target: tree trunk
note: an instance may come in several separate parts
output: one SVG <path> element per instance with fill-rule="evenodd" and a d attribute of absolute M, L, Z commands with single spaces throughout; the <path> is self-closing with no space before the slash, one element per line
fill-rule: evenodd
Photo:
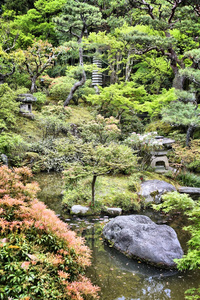
<path fill-rule="evenodd" d="M 132 68 L 133 62 L 133 58 L 130 58 L 131 54 L 131 50 L 128 51 L 127 63 L 126 61 L 125 76 L 125 81 L 129 81 Z"/>
<path fill-rule="evenodd" d="M 195 126 L 191 125 L 190 124 L 187 130 L 186 139 L 186 147 L 189 147 L 190 145 L 190 141 L 193 134 L 193 133 Z"/>
<path fill-rule="evenodd" d="M 37 91 L 36 81 L 37 77 L 36 78 L 35 76 L 31 78 L 31 89 L 30 90 L 31 94 L 32 94 Z"/>
<path fill-rule="evenodd" d="M 95 184 L 97 177 L 97 175 L 95 174 L 93 175 L 92 186 L 92 207 L 94 207 L 95 201 Z"/>
<path fill-rule="evenodd" d="M 73 97 L 74 94 L 76 90 L 86 82 L 86 74 L 84 68 L 83 69 L 83 71 L 81 80 L 75 83 L 71 89 L 69 94 L 67 98 L 64 103 L 64 107 L 69 105 L 70 102 Z M 83 50 L 82 46 L 80 46 L 79 51 L 79 64 L 82 68 L 84 65 L 83 62 Z M 81 44 L 82 40 L 82 38 L 80 38 L 78 42 L 78 44 Z"/>

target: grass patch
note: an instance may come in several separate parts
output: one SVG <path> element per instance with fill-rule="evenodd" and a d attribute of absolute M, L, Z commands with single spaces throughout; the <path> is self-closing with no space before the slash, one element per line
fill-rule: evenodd
<path fill-rule="evenodd" d="M 21 135 L 25 141 L 30 142 L 38 141 L 42 139 L 42 128 L 40 124 L 37 120 L 33 120 L 23 116 L 20 116 L 18 117 L 17 126 L 14 132 Z M 34 112 L 34 116 L 35 115 L 39 113 Z"/>
<path fill-rule="evenodd" d="M 130 176 L 120 175 L 113 176 L 98 176 L 95 187 L 95 207 L 98 207 L 98 211 L 101 207 L 102 211 L 106 207 L 120 207 L 125 211 L 138 210 L 140 209 L 141 201 L 138 196 L 136 192 L 130 191 L 129 187 L 130 183 Z M 66 190 L 63 200 L 63 204 L 69 208 L 74 205 L 77 204 L 88 206 L 91 204 L 91 199 L 92 195 L 91 187 L 92 177 L 89 177 L 79 181 L 76 187 L 72 190 Z"/>
<path fill-rule="evenodd" d="M 99 176 L 96 181 L 95 188 L 95 206 L 99 208 L 110 207 L 118 207 L 122 208 L 124 212 L 133 211 L 138 211 L 143 204 L 143 200 L 138 195 L 140 188 L 141 182 L 141 176 L 144 181 L 157 179 L 158 180 L 163 180 L 176 186 L 177 186 L 174 181 L 162 175 L 156 173 L 146 172 L 136 172 L 131 175 Z M 70 209 L 74 205 L 79 204 L 85 206 L 91 206 L 92 191 L 91 186 L 92 180 L 92 176 L 80 180 L 74 188 L 66 191 L 63 199 L 63 203 L 66 207 Z"/>
<path fill-rule="evenodd" d="M 90 121 L 94 119 L 90 112 L 89 111 L 87 107 L 79 106 L 70 106 L 71 110 L 71 116 L 68 120 L 69 124 L 70 123 L 80 124 L 81 123 Z"/>

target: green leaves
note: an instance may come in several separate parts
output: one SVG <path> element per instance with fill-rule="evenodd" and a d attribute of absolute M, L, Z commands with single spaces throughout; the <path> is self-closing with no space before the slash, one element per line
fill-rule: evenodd
<path fill-rule="evenodd" d="M 187 211 L 195 208 L 195 202 L 186 194 L 181 194 L 177 192 L 169 192 L 171 193 L 164 194 L 161 198 L 165 201 L 162 203 L 157 205 L 153 205 L 153 208 L 157 210 L 163 209 L 162 210 L 167 213 L 173 210 L 180 210 L 189 212 Z"/>
<path fill-rule="evenodd" d="M 200 200 L 193 200 L 186 194 L 181 194 L 177 192 L 169 192 L 171 193 L 163 194 L 162 198 L 164 202 L 158 205 L 153 205 L 154 209 L 158 210 L 162 209 L 163 211 L 167 213 L 181 210 L 182 213 L 187 216 L 192 223 L 193 224 L 183 228 L 183 229 L 188 231 L 192 235 L 188 242 L 188 252 L 184 255 L 182 259 L 176 260 L 177 265 L 180 270 L 189 269 L 195 269 L 200 268 L 200 217 L 199 219 L 200 213 Z"/>
<path fill-rule="evenodd" d="M 136 88 L 134 82 L 127 82 L 125 83 L 121 82 L 120 84 L 116 83 L 107 87 L 103 88 L 100 87 L 100 94 L 98 95 L 88 95 L 87 100 L 93 104 L 96 104 L 102 108 L 108 111 L 112 111 L 112 115 L 119 116 L 124 110 L 128 110 L 132 108 L 135 108 L 135 103 L 136 103 L 140 101 L 144 101 L 144 100 L 146 96 L 146 92 L 143 86 Z"/>
<path fill-rule="evenodd" d="M 161 94 L 157 95 L 148 95 L 148 96 L 145 100 L 147 101 L 138 102 L 140 101 L 135 101 L 134 103 L 136 111 L 141 112 L 148 112 L 151 117 L 158 116 L 163 108 L 164 107 L 169 103 L 176 99 L 175 93 L 173 88 L 169 90 L 163 89 Z"/>
<path fill-rule="evenodd" d="M 199 127 L 200 125 L 200 119 L 199 117 L 200 109 L 198 106 L 197 110 L 195 105 L 189 102 L 190 103 L 184 103 L 180 101 L 179 102 L 177 101 L 178 102 L 173 102 L 167 107 L 162 110 L 163 121 L 171 124 L 178 125 L 188 126 L 191 125 Z"/>
<path fill-rule="evenodd" d="M 16 91 L 14 91 L 10 88 L 9 88 L 8 84 L 0 84 L 0 132 L 3 130 L 14 127 L 16 123 L 17 119 L 17 114 L 19 111 L 19 103 L 15 100 L 18 94 L 22 93 L 26 90 L 25 89 L 21 89 Z"/>
<path fill-rule="evenodd" d="M 54 20 L 57 25 L 57 29 L 61 31 L 62 32 L 64 31 L 75 36 L 78 36 L 82 38 L 83 36 L 86 32 L 85 31 L 89 30 L 98 26 L 101 24 L 101 18 L 102 16 L 100 11 L 98 7 L 94 7 L 96 6 L 90 4 L 90 1 L 81 1 L 69 0 L 64 6 L 61 14 L 55 18 L 54 19 Z"/>

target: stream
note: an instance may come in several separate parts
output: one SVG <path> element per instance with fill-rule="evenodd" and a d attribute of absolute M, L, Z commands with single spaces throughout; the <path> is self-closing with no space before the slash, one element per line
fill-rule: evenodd
<path fill-rule="evenodd" d="M 87 244 L 92 251 L 92 265 L 86 270 L 86 274 L 91 280 L 93 284 L 98 285 L 101 289 L 100 296 L 100 300 L 163 300 L 167 299 L 180 300 L 184 300 L 184 293 L 188 288 L 198 287 L 200 280 L 200 270 L 180 272 L 173 270 L 164 270 L 150 266 L 137 260 L 130 259 L 125 256 L 105 243 L 101 236 L 102 227 L 109 221 L 108 216 L 80 218 L 70 216 L 64 213 L 61 204 L 62 198 L 61 194 L 64 188 L 62 184 L 62 178 L 61 174 L 55 173 L 43 173 L 35 175 L 34 179 L 40 184 L 41 191 L 38 195 L 38 199 L 44 202 L 48 207 L 56 212 L 63 220 L 69 224 L 72 229 L 85 238 Z M 180 242 L 185 252 L 186 244 L 188 237 L 181 229 L 184 223 L 178 215 L 176 219 L 171 221 L 169 225 L 173 227 L 176 231 Z M 164 217 L 160 214 L 149 210 L 139 213 L 147 215 L 154 221 L 158 223 Z"/>

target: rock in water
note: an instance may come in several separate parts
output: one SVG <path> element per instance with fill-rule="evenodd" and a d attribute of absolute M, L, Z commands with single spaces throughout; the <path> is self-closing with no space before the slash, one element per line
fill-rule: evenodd
<path fill-rule="evenodd" d="M 85 206 L 77 205 L 73 205 L 71 208 L 70 214 L 71 212 L 71 214 L 80 215 L 85 215 L 89 212 L 90 208 Z"/>
<path fill-rule="evenodd" d="M 115 248 L 122 252 L 129 257 L 138 258 L 141 260 L 159 267 L 166 268 L 176 268 L 176 265 L 173 260 L 176 258 L 181 258 L 183 255 L 183 251 L 181 247 L 175 231 L 169 226 L 165 225 L 158 225 L 152 221 L 149 217 L 142 215 L 130 215 L 128 216 L 119 216 L 113 219 L 104 227 L 103 232 L 105 239 L 112 243 Z"/>

